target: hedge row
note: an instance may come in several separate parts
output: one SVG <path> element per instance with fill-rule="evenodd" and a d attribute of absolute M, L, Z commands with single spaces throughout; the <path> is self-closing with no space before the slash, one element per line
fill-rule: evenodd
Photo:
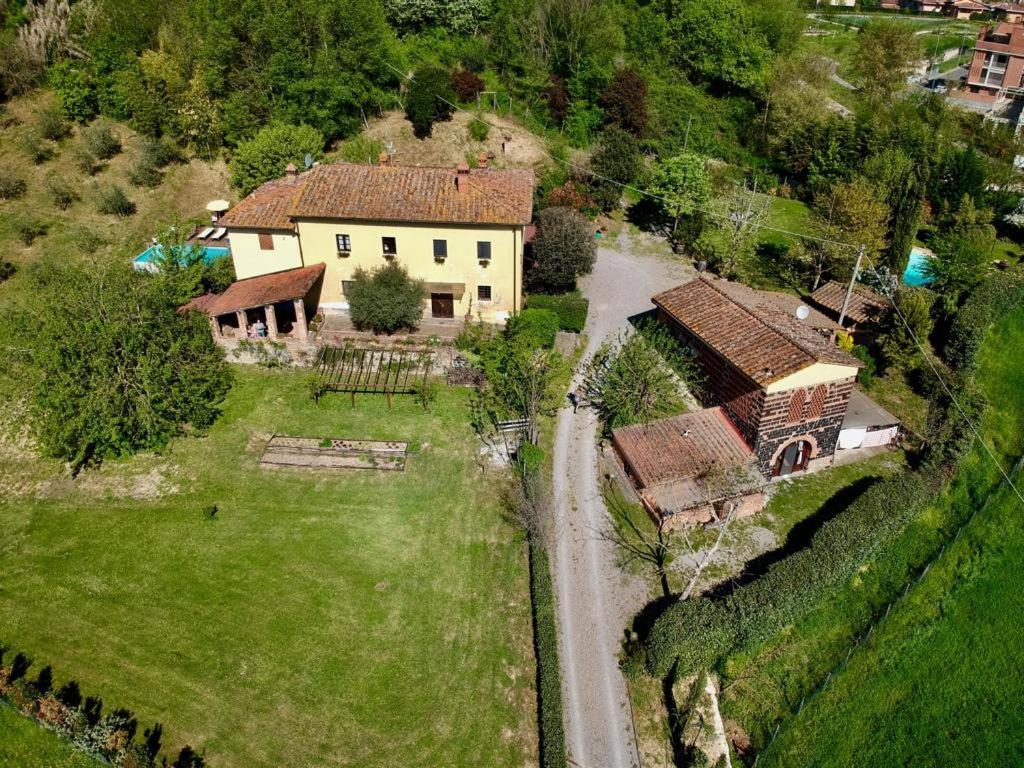
<path fill-rule="evenodd" d="M 947 338 L 943 353 L 948 362 L 959 369 L 973 369 L 984 338 L 991 325 L 1017 307 L 1024 305 L 1024 271 L 1016 269 L 1011 271 L 996 273 L 985 280 L 971 295 L 958 311 Z"/>
<path fill-rule="evenodd" d="M 0 644 L 0 700 L 27 717 L 31 717 L 45 727 L 67 738 L 74 746 L 119 768 L 151 768 L 156 765 L 160 754 L 163 729 L 159 723 L 144 731 L 141 741 L 135 739 L 138 723 L 132 712 L 122 708 L 103 714 L 103 701 L 98 697 L 83 697 L 76 682 L 69 681 L 59 689 L 54 689 L 51 666 L 46 666 L 31 680 L 28 675 L 33 661 L 22 653 L 15 654 L 6 666 L 2 662 L 9 649 Z M 203 768 L 206 762 L 189 746 L 185 746 L 172 764 L 162 757 L 159 765 L 172 768 Z"/>
<path fill-rule="evenodd" d="M 530 539 L 529 552 L 531 598 L 534 625 L 533 632 L 537 671 L 538 709 L 541 767 L 546 768 L 563 768 L 567 765 L 562 706 L 562 695 L 557 638 L 555 604 L 548 557 L 542 545 Z"/>
<path fill-rule="evenodd" d="M 646 642 L 648 668 L 653 674 L 666 675 L 677 658 L 680 678 L 711 666 L 736 648 L 757 645 L 809 614 L 855 576 L 859 569 L 898 538 L 907 523 L 934 498 L 935 489 L 918 473 L 904 473 L 878 482 L 816 532 L 807 547 L 772 565 L 763 576 L 737 588 L 725 598 L 702 596 L 673 604 L 656 621 Z"/>
<path fill-rule="evenodd" d="M 577 292 L 556 295 L 536 294 L 529 295 L 525 306 L 528 309 L 547 309 L 552 311 L 558 316 L 561 330 L 576 333 L 582 332 L 588 315 L 589 301 Z"/>

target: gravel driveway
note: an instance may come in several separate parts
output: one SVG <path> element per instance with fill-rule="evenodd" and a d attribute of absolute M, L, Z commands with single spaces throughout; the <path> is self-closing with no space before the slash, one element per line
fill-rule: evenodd
<path fill-rule="evenodd" d="M 575 415 L 570 407 L 563 407 L 558 416 L 554 459 L 555 531 L 553 573 L 556 592 L 567 746 L 572 764 L 584 768 L 631 768 L 637 765 L 637 753 L 624 680 L 619 671 L 617 657 L 626 626 L 648 600 L 647 585 L 641 578 L 625 574 L 618 566 L 616 548 L 596 533 L 607 524 L 607 514 L 600 491 L 596 415 L 584 408 Z M 624 234 L 600 247 L 594 272 L 580 283 L 590 302 L 587 355 L 593 353 L 602 341 L 627 327 L 627 317 L 651 309 L 650 297 L 693 276 L 692 268 L 670 258 L 664 245 L 645 236 Z"/>

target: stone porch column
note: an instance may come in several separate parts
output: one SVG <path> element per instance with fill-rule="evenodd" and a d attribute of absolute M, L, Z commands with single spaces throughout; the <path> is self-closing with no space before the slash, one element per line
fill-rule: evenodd
<path fill-rule="evenodd" d="M 219 318 L 215 316 L 209 317 L 209 321 L 211 328 L 213 337 L 217 339 L 222 337 L 221 324 L 220 326 Z"/>
<path fill-rule="evenodd" d="M 308 326 L 305 311 L 303 298 L 294 299 L 294 304 L 296 320 L 296 334 L 299 339 L 306 340 L 308 336 Z"/>
<path fill-rule="evenodd" d="M 278 327 L 276 319 L 276 314 L 274 305 L 270 304 L 264 307 L 267 327 L 268 338 L 272 339 L 276 339 L 278 335 Z"/>
<path fill-rule="evenodd" d="M 247 337 L 248 325 L 246 310 L 237 310 L 236 315 L 238 322 L 239 330 L 241 337 Z"/>

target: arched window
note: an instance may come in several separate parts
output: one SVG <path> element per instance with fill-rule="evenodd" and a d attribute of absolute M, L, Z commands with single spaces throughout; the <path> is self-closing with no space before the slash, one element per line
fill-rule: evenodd
<path fill-rule="evenodd" d="M 805 392 L 802 388 L 794 391 L 791 397 L 787 418 L 787 423 L 796 423 L 802 420 L 805 397 Z"/>
<path fill-rule="evenodd" d="M 811 442 L 804 440 L 798 440 L 786 446 L 779 455 L 773 468 L 773 477 L 785 476 L 806 469 L 812 450 Z"/>
<path fill-rule="evenodd" d="M 824 409 L 828 394 L 828 387 L 824 384 L 820 384 L 814 390 L 811 396 L 806 419 L 810 420 L 819 419 Z"/>

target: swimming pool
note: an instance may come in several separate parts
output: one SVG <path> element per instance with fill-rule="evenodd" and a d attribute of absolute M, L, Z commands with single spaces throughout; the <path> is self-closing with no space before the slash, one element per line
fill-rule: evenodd
<path fill-rule="evenodd" d="M 925 271 L 925 267 L 928 261 L 931 257 L 927 252 L 915 246 L 911 249 L 909 261 L 906 269 L 902 277 L 902 282 L 908 286 L 920 286 L 927 285 L 930 281 Z"/>
<path fill-rule="evenodd" d="M 162 256 L 162 245 L 152 245 L 134 259 L 133 265 L 136 270 L 156 272 L 158 268 L 157 263 Z M 230 249 L 225 246 L 205 246 L 204 261 L 208 264 L 230 254 Z M 190 250 L 194 246 L 184 246 Z"/>

